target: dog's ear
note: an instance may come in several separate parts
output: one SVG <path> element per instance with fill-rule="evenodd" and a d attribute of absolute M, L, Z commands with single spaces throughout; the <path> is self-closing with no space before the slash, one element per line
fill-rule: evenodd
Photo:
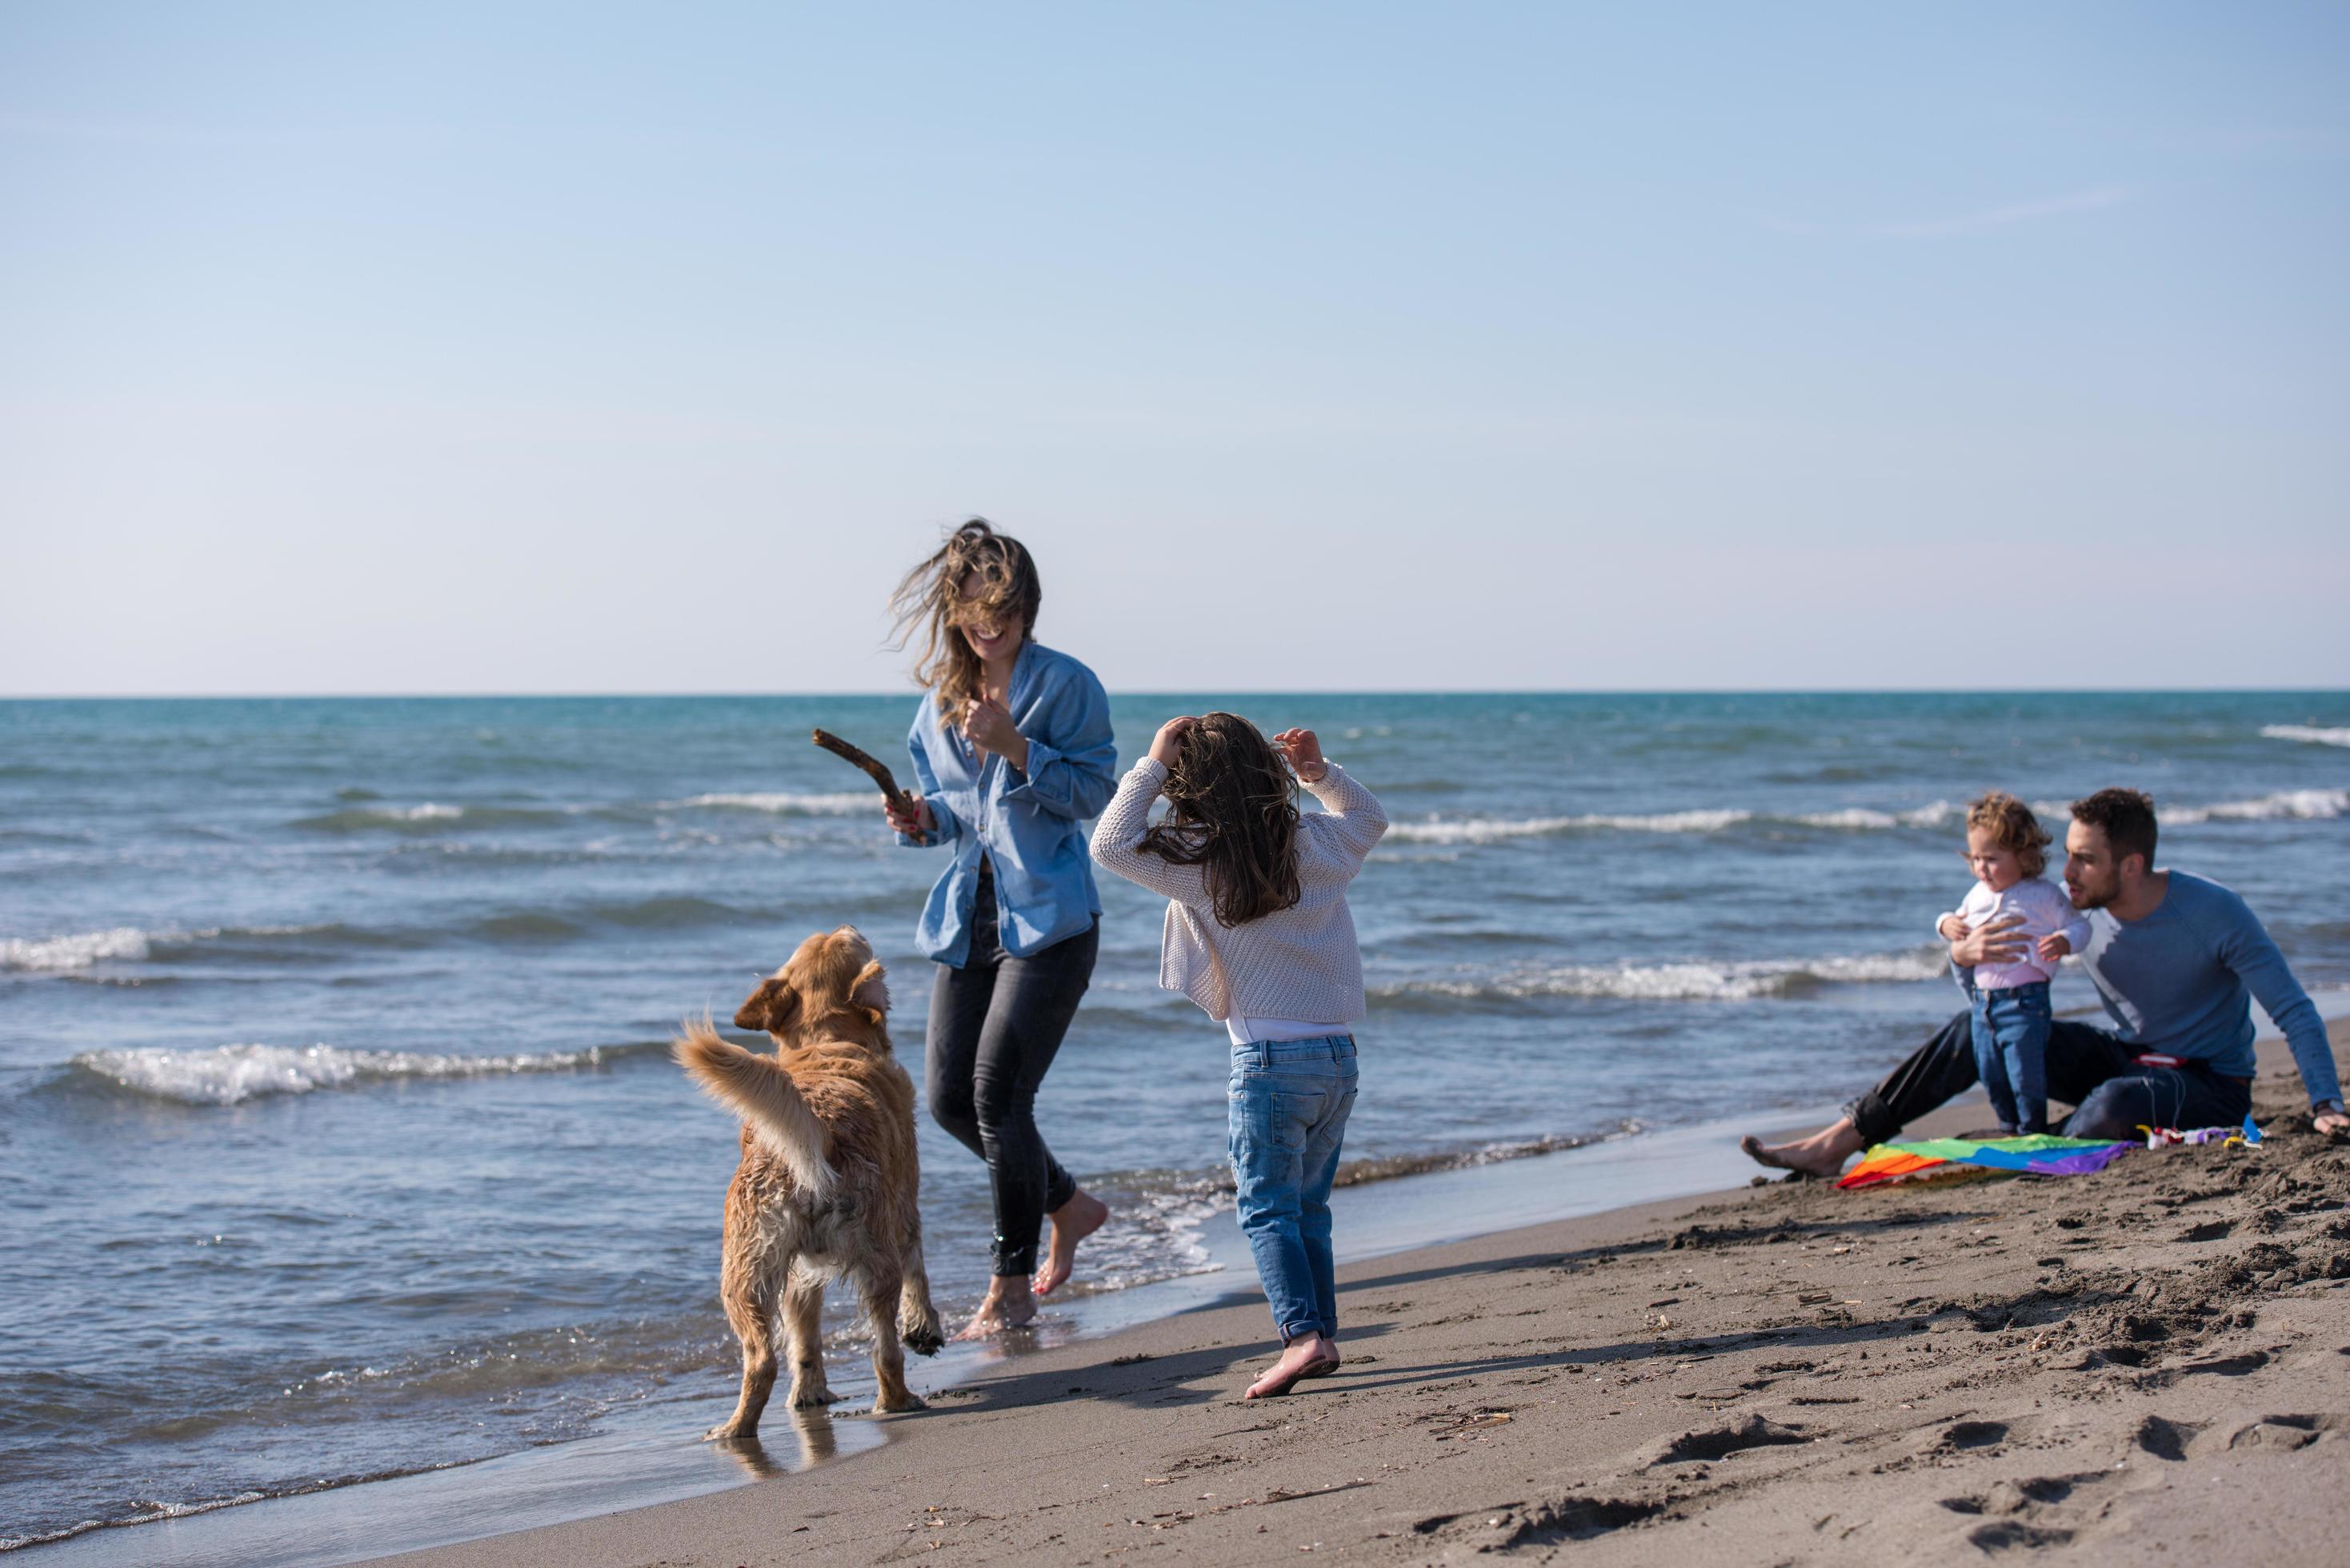
<path fill-rule="evenodd" d="M 738 1011 L 734 1018 L 735 1027 L 779 1034 L 787 1032 L 798 1014 L 800 1000 L 798 995 L 783 978 L 775 977 L 765 980 Z"/>
<path fill-rule="evenodd" d="M 867 963 L 858 974 L 851 985 L 849 993 L 852 1003 L 865 1012 L 874 1024 L 881 1024 L 890 1003 L 886 983 L 886 970 L 880 962 L 874 961 Z"/>

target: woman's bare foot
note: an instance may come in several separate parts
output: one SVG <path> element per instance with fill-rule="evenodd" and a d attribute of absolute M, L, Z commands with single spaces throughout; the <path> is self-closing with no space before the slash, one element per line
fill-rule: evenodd
<path fill-rule="evenodd" d="M 958 1342 L 980 1340 L 1028 1324 L 1036 1317 L 1038 1311 L 1026 1277 L 1014 1275 L 993 1277 L 987 1296 L 966 1326 L 951 1337 Z"/>
<path fill-rule="evenodd" d="M 1863 1150 L 1865 1141 L 1849 1118 L 1841 1118 L 1835 1123 L 1809 1137 L 1777 1146 L 1766 1146 L 1752 1135 L 1742 1137 L 1739 1147 L 1747 1156 L 1762 1165 L 1825 1179 L 1839 1175 L 1847 1158 Z"/>
<path fill-rule="evenodd" d="M 1317 1333 L 1305 1334 L 1292 1340 L 1274 1366 L 1249 1386 L 1243 1396 L 1246 1400 L 1285 1396 L 1299 1380 L 1325 1374 L 1337 1366 L 1336 1345 Z"/>
<path fill-rule="evenodd" d="M 1050 1213 L 1051 1235 L 1045 1262 L 1032 1277 L 1034 1295 L 1048 1296 L 1071 1276 L 1076 1245 L 1102 1226 L 1111 1212 L 1103 1202 L 1079 1188 L 1063 1206 Z"/>

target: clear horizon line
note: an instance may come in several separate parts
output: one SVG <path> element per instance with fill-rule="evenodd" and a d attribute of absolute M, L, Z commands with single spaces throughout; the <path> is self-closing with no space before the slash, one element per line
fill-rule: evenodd
<path fill-rule="evenodd" d="M 1381 687 L 1318 688 L 1202 685 L 1186 688 L 1123 688 L 1109 694 L 1131 698 L 1204 695 L 1365 697 L 1627 696 L 2159 695 L 2164 694 L 2236 695 L 2350 694 L 2350 686 L 2310 685 L 2262 686 L 1923 686 Z M 747 699 L 896 698 L 920 694 L 920 688 L 790 689 L 619 691 L 585 690 L 300 691 L 296 691 L 0 693 L 0 703 L 90 701 L 646 701 Z"/>

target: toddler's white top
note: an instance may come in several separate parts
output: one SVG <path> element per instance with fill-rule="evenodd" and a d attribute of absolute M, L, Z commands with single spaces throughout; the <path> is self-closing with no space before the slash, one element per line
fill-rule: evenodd
<path fill-rule="evenodd" d="M 2004 963 L 1978 965 L 1973 971 L 1975 986 L 1981 990 L 2003 990 L 2049 980 L 2056 964 L 2038 959 L 2035 947 L 2040 938 L 2061 932 L 2068 938 L 2073 953 L 2081 953 L 2088 943 L 2090 929 L 2086 915 L 2074 907 L 2065 892 L 2043 877 L 2024 878 L 1998 892 L 1978 879 L 1955 913 L 1971 929 L 2020 915 L 2024 922 L 2008 934 L 2026 939 L 2026 950 L 2018 959 Z"/>

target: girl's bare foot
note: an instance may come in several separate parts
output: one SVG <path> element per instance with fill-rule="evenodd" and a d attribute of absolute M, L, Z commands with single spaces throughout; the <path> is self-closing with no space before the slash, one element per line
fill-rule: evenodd
<path fill-rule="evenodd" d="M 1050 1212 L 1051 1234 L 1045 1262 L 1035 1273 L 1032 1282 L 1035 1296 L 1048 1296 L 1071 1276 L 1076 1245 L 1104 1224 L 1110 1212 L 1105 1203 L 1080 1189 L 1059 1209 Z"/>
<path fill-rule="evenodd" d="M 1865 1141 L 1848 1118 L 1840 1118 L 1835 1124 L 1806 1137 L 1778 1146 L 1766 1146 L 1752 1135 L 1741 1138 L 1740 1147 L 1749 1158 L 1762 1165 L 1825 1179 L 1839 1176 L 1846 1158 L 1862 1150 Z"/>
<path fill-rule="evenodd" d="M 1037 1309 L 1027 1280 L 1020 1275 L 994 1276 L 986 1297 L 968 1324 L 951 1337 L 958 1342 L 980 1340 L 1028 1324 L 1037 1316 Z"/>
<path fill-rule="evenodd" d="M 1297 1381 L 1325 1374 L 1336 1367 L 1338 1360 L 1336 1345 L 1316 1332 L 1292 1339 L 1274 1366 L 1252 1384 L 1243 1397 L 1248 1400 L 1287 1395 Z"/>

